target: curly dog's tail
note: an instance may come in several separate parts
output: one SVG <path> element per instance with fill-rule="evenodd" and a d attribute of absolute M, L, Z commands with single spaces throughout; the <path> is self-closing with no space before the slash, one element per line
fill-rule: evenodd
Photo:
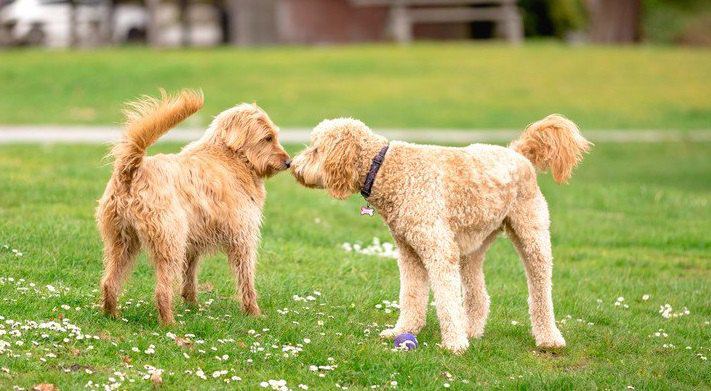
<path fill-rule="evenodd" d="M 203 106 L 204 100 L 202 92 L 191 90 L 183 90 L 178 94 L 170 96 L 162 89 L 160 99 L 147 96 L 135 101 L 127 103 L 124 113 L 125 119 L 125 129 L 122 139 L 114 145 L 110 153 L 114 160 L 114 170 L 122 184 L 130 184 L 136 169 L 140 166 L 147 148 L 166 132 L 197 111 Z"/>
<path fill-rule="evenodd" d="M 550 169 L 556 182 L 565 183 L 570 177 L 573 170 L 582 159 L 584 154 L 591 148 L 592 144 L 581 135 L 575 123 L 561 115 L 553 114 L 528 126 L 519 139 L 512 142 L 509 147 L 526 157 L 538 169 L 544 171 Z"/>

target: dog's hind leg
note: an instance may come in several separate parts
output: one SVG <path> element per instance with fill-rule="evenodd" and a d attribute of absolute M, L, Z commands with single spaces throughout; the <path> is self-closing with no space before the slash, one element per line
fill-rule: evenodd
<path fill-rule="evenodd" d="M 135 262 L 136 256 L 140 248 L 140 243 L 133 229 L 127 228 L 120 232 L 115 226 L 102 225 L 102 235 L 104 243 L 104 273 L 100 283 L 102 298 L 103 311 L 107 314 L 113 316 L 118 316 L 117 301 L 123 284 L 131 270 Z"/>
<path fill-rule="evenodd" d="M 256 260 L 257 256 L 256 252 L 258 239 L 256 236 L 255 238 L 246 238 L 238 243 L 234 243 L 228 247 L 228 258 L 229 264 L 234 276 L 237 292 L 241 299 L 241 303 L 243 311 L 250 315 L 256 316 L 261 314 L 257 301 L 257 293 L 255 287 Z"/>
<path fill-rule="evenodd" d="M 180 285 L 186 260 L 186 246 L 187 240 L 186 226 L 169 221 L 170 213 L 163 212 L 163 220 L 153 221 L 149 224 L 145 222 L 139 231 L 140 237 L 150 250 L 151 260 L 155 268 L 156 276 L 155 299 L 161 325 L 169 325 L 174 323 L 173 310 L 173 299 L 176 288 Z"/>
<path fill-rule="evenodd" d="M 532 325 L 532 332 L 535 338 L 537 346 L 543 348 L 559 348 L 565 346 L 565 341 L 555 323 L 552 296 L 552 253 L 549 228 L 549 215 L 547 205 L 541 193 L 539 191 L 532 199 L 523 201 L 512 210 L 508 217 L 507 232 L 519 254 L 525 268 L 529 292 L 529 309 Z"/>
<path fill-rule="evenodd" d="M 394 328 L 388 329 L 381 332 L 381 337 L 390 338 L 406 332 L 417 334 L 425 325 L 429 290 L 427 271 L 422 262 L 414 251 L 405 241 L 396 239 L 399 255 L 398 264 L 400 272 L 400 292 L 399 296 L 400 306 L 400 314 L 397 322 Z"/>
<path fill-rule="evenodd" d="M 185 250 L 182 248 L 183 242 L 176 246 L 176 244 L 168 244 L 164 242 L 159 247 L 155 241 L 152 244 L 152 260 L 154 264 L 156 272 L 156 281 L 155 296 L 156 304 L 159 314 L 161 325 L 169 325 L 174 323 L 173 310 L 173 298 L 175 289 L 182 275 L 183 265 L 185 258 Z"/>
<path fill-rule="evenodd" d="M 197 294 L 199 257 L 195 251 L 188 251 L 186 255 L 186 261 L 184 265 L 183 276 L 183 281 L 182 296 L 187 303 L 193 304 L 197 304 Z"/>
<path fill-rule="evenodd" d="M 486 252 L 491 245 L 495 240 L 500 230 L 498 230 L 488 236 L 477 250 L 469 254 L 462 257 L 460 267 L 464 291 L 464 305 L 467 317 L 467 334 L 469 338 L 479 338 L 483 336 L 485 326 L 489 312 L 490 299 L 486 289 L 483 267 Z"/>

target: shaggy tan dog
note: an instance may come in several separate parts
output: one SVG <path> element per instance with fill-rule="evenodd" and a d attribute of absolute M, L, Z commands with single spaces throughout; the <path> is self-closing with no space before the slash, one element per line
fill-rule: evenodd
<path fill-rule="evenodd" d="M 219 249 L 224 249 L 235 278 L 244 311 L 253 315 L 260 314 L 254 283 L 256 252 L 260 236 L 261 212 L 266 196 L 263 179 L 289 167 L 289 157 L 278 141 L 278 129 L 263 110 L 252 104 L 240 104 L 219 114 L 201 139 L 190 144 L 178 154 L 145 156 L 146 149 L 163 134 L 202 107 L 204 98 L 201 93 L 186 90 L 174 97 L 163 96 L 160 100 L 147 97 L 131 104 L 126 111 L 126 128 L 124 138 L 113 147 L 114 171 L 98 206 L 97 221 L 104 244 L 104 275 L 101 281 L 104 312 L 117 316 L 117 297 L 141 247 L 147 248 L 156 271 L 155 296 L 161 324 L 173 324 L 172 303 L 174 287 L 182 281 L 182 295 L 187 302 L 196 302 L 197 271 L 200 254 Z"/>
<path fill-rule="evenodd" d="M 418 145 L 402 142 L 391 142 L 375 181 L 368 201 L 382 216 L 388 225 L 400 252 L 398 263 L 401 277 L 400 300 L 401 312 L 395 327 L 381 332 L 383 337 L 392 337 L 405 332 L 418 333 L 425 324 L 429 285 L 433 290 L 442 336 L 442 345 L 455 353 L 468 349 L 468 337 L 482 337 L 489 308 L 489 299 L 485 286 L 483 271 L 484 254 L 499 233 L 505 229 L 521 257 L 527 274 L 532 331 L 538 346 L 544 348 L 564 347 L 565 342 L 555 323 L 551 291 L 552 259 L 547 204 L 538 186 L 534 166 L 542 170 L 550 169 L 557 182 L 565 182 L 590 145 L 580 134 L 574 123 L 558 115 L 552 115 L 529 126 L 520 138 L 508 147 L 476 144 L 463 148 Z M 362 122 L 351 119 L 324 120 L 311 133 L 311 146 L 294 158 L 291 169 L 297 180 L 306 187 L 325 188 L 335 197 L 341 199 L 361 190 L 374 158 L 388 142 L 384 137 L 375 134 Z"/>

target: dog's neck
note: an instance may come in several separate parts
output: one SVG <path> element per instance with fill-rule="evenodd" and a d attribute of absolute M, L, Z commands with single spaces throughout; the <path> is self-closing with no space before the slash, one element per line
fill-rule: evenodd
<path fill-rule="evenodd" d="M 200 143 L 194 145 L 189 149 L 184 150 L 185 153 L 198 155 L 203 154 L 211 156 L 222 162 L 233 171 L 248 175 L 252 180 L 255 189 L 263 189 L 265 179 L 258 175 L 256 169 L 246 156 L 242 150 L 235 150 L 223 144 L 215 143 Z"/>
<path fill-rule="evenodd" d="M 373 160 L 384 146 L 388 145 L 388 140 L 382 137 L 377 137 L 379 138 L 365 141 L 362 146 L 362 152 L 359 153 L 356 161 L 357 171 L 359 175 L 358 181 L 359 187 L 359 191 L 363 188 L 366 178 L 370 170 Z M 377 176 L 375 181 L 377 184 Z"/>

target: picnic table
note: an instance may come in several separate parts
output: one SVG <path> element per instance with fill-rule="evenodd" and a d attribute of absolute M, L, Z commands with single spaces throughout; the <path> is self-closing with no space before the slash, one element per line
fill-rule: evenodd
<path fill-rule="evenodd" d="M 516 4 L 517 0 L 350 0 L 353 5 L 362 7 L 371 6 L 385 6 L 390 8 L 390 31 L 396 42 L 407 43 L 413 40 L 413 26 L 418 23 L 455 23 L 485 21 L 490 21 L 496 23 L 496 35 L 501 37 L 512 43 L 520 43 L 523 39 L 523 28 L 522 19 Z"/>

